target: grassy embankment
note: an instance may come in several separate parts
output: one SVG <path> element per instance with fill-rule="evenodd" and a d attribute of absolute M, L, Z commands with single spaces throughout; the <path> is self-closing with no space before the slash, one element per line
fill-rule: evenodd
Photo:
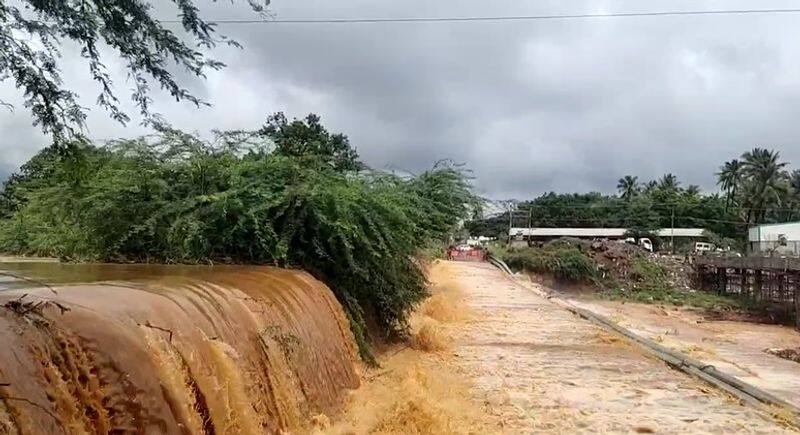
<path fill-rule="evenodd" d="M 549 276 L 563 284 L 587 284 L 595 286 L 600 290 L 599 295 L 608 299 L 649 303 L 664 303 L 679 306 L 689 306 L 712 310 L 726 310 L 751 308 L 747 302 L 732 298 L 698 291 L 687 291 L 678 289 L 669 281 L 667 268 L 642 253 L 634 253 L 624 258 L 624 267 L 610 268 L 598 261 L 585 244 L 578 244 L 565 241 L 557 241 L 538 248 L 514 248 L 496 247 L 492 252 L 504 261 L 514 270 Z"/>

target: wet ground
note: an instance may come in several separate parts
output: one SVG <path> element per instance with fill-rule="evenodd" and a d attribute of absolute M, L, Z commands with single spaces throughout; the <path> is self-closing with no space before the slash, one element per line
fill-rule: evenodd
<path fill-rule="evenodd" d="M 499 270 L 485 264 L 444 262 L 436 264 L 431 273 L 432 282 L 457 282 L 471 311 L 471 320 L 457 325 L 444 325 L 452 344 L 444 363 L 469 385 L 470 402 L 480 404 L 494 424 L 494 431 L 502 433 L 732 433 L 778 433 L 791 431 L 777 420 L 752 408 L 743 406 L 730 397 L 644 354 L 641 350 L 558 307 L 525 287 L 502 275 Z"/>
<path fill-rule="evenodd" d="M 800 334 L 791 327 L 727 321 L 709 321 L 702 312 L 690 309 L 666 306 L 624 303 L 581 298 L 570 302 L 613 319 L 619 324 L 641 335 L 652 339 L 667 347 L 683 352 L 742 380 L 765 390 L 800 408 L 800 365 L 796 362 L 781 358 L 766 351 L 770 349 L 800 349 Z"/>

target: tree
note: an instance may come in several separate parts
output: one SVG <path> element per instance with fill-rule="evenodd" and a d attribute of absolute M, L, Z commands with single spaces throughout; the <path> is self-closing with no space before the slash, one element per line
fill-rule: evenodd
<path fill-rule="evenodd" d="M 36 124 L 46 133 L 52 134 L 57 143 L 64 144 L 66 139 L 80 137 L 86 116 L 84 108 L 80 106 L 77 94 L 66 88 L 61 78 L 60 46 L 67 41 L 79 46 L 81 55 L 88 64 L 90 75 L 100 88 L 97 104 L 106 109 L 114 120 L 124 124 L 131 119 L 120 107 L 110 75 L 101 58 L 101 47 L 106 47 L 120 57 L 132 84 L 132 99 L 147 123 L 160 124 L 159 117 L 151 111 L 150 82 L 155 83 L 177 100 L 185 100 L 197 105 L 207 104 L 178 83 L 171 70 L 175 67 L 186 70 L 192 75 L 203 77 L 207 71 L 223 68 L 224 64 L 208 57 L 200 51 L 221 44 L 239 46 L 236 42 L 218 34 L 214 24 L 201 18 L 193 0 L 176 1 L 179 25 L 192 42 L 184 41 L 165 23 L 152 16 L 153 5 L 146 1 L 114 0 L 54 0 L 48 1 L 20 0 L 14 3 L 0 1 L 0 80 L 11 79 L 24 94 L 24 106 L 30 110 Z M 246 0 L 257 13 L 263 14 L 270 0 Z"/>
<path fill-rule="evenodd" d="M 691 198 L 692 197 L 698 197 L 700 194 L 701 190 L 699 186 L 698 185 L 694 185 L 692 184 L 687 187 L 684 191 L 684 195 Z"/>
<path fill-rule="evenodd" d="M 678 192 L 680 183 L 675 175 L 671 173 L 666 173 L 658 182 L 658 188 L 663 191 L 668 192 Z"/>
<path fill-rule="evenodd" d="M 117 141 L 103 147 L 86 146 L 76 153 L 41 153 L 25 166 L 13 189 L 20 197 L 19 205 L 8 216 L 0 217 L 0 252 L 43 255 L 79 260 L 202 263 L 215 261 L 300 267 L 326 283 L 333 290 L 346 311 L 363 356 L 370 359 L 364 336 L 366 316 L 386 336 L 406 332 L 408 314 L 427 294 L 424 264 L 417 260 L 423 250 L 441 246 L 465 218 L 473 213 L 478 199 L 472 194 L 468 171 L 450 162 L 438 162 L 432 169 L 412 178 L 376 171 L 341 171 L 317 154 L 286 155 L 276 149 L 253 151 L 248 143 L 243 149 L 227 140 L 209 142 L 192 135 L 171 131 L 154 137 Z"/>
<path fill-rule="evenodd" d="M 618 180 L 617 188 L 621 198 L 627 201 L 631 199 L 639 193 L 640 189 L 637 176 L 626 175 Z"/>
<path fill-rule="evenodd" d="M 746 179 L 743 200 L 743 205 L 747 210 L 747 222 L 754 218 L 756 222 L 763 222 L 767 215 L 767 208 L 773 205 L 778 207 L 783 203 L 788 191 L 788 175 L 784 169 L 788 164 L 780 161 L 780 152 L 759 148 L 746 152 L 742 156 L 742 176 Z"/>
<path fill-rule="evenodd" d="M 276 154 L 293 157 L 313 156 L 322 160 L 338 170 L 359 170 L 365 167 L 360 161 L 356 150 L 352 148 L 347 137 L 342 134 L 330 134 L 320 122 L 320 117 L 314 114 L 310 114 L 302 120 L 295 119 L 289 122 L 283 113 L 279 112 L 268 117 L 267 122 L 257 133 L 269 138 L 274 142 Z"/>
<path fill-rule="evenodd" d="M 726 194 L 726 207 L 730 205 L 735 199 L 737 194 L 737 190 L 741 184 L 743 174 L 742 165 L 740 161 L 736 159 L 731 159 L 733 160 L 724 163 L 719 172 L 716 173 L 717 179 L 717 183 Z"/>
<path fill-rule="evenodd" d="M 643 193 L 647 194 L 651 194 L 658 186 L 658 182 L 654 180 L 651 180 L 644 184 L 643 189 Z"/>

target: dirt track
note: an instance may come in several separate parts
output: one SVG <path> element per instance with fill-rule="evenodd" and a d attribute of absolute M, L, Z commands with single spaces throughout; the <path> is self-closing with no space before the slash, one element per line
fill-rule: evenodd
<path fill-rule="evenodd" d="M 457 283 L 471 311 L 471 321 L 446 327 L 451 344 L 451 356 L 445 361 L 470 387 L 471 400 L 489 413 L 499 432 L 512 433 L 544 432 L 559 433 L 590 432 L 639 433 L 777 433 L 788 431 L 773 418 L 737 402 L 703 383 L 671 369 L 615 336 L 565 311 L 527 289 L 510 281 L 496 269 L 486 264 L 443 262 L 435 265 L 430 275 L 434 284 L 448 282 Z"/>

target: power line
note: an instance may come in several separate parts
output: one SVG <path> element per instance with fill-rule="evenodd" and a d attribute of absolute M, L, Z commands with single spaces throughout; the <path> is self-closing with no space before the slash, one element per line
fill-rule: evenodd
<path fill-rule="evenodd" d="M 585 204 L 562 205 L 548 204 L 526 204 L 526 201 L 521 201 L 517 209 L 519 211 L 523 211 L 527 212 L 528 209 L 542 209 L 546 210 L 553 209 L 597 209 L 632 208 L 630 204 L 622 203 L 596 204 L 591 203 Z M 770 207 L 761 208 L 751 207 L 735 207 L 735 209 L 747 211 L 791 211 L 800 212 L 800 208 L 792 208 Z M 652 204 L 651 209 L 661 209 L 675 207 L 683 205 L 693 205 L 678 201 L 673 202 L 665 202 Z M 535 202 L 536 200 L 530 201 Z"/>
<path fill-rule="evenodd" d="M 558 20 L 612 18 L 683 16 L 722 15 L 782 14 L 793 14 L 800 13 L 800 9 L 744 9 L 732 10 L 697 10 L 602 13 L 567 14 L 538 15 L 488 16 L 444 17 L 407 17 L 385 18 L 330 18 L 310 19 L 306 18 L 292 19 L 227 19 L 205 20 L 209 23 L 220 24 L 364 24 L 387 23 L 434 23 L 457 22 L 496 22 L 519 21 Z M 161 23 L 183 23 L 179 20 L 162 20 Z"/>

